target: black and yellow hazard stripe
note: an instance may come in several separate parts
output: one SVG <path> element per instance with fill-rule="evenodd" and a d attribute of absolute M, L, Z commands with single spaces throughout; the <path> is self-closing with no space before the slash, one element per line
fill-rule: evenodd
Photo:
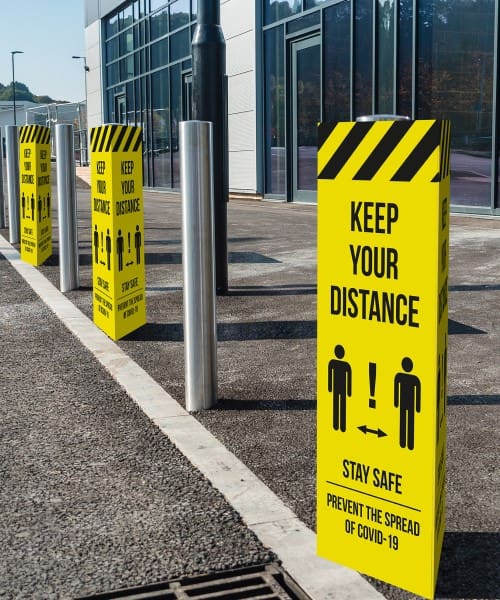
<path fill-rule="evenodd" d="M 20 127 L 20 143 L 24 144 L 27 143 L 48 144 L 50 140 L 50 128 L 45 126 L 37 125 L 31 124 L 33 125 L 27 125 Z"/>
<path fill-rule="evenodd" d="M 437 182 L 449 176 L 450 140 L 450 121 L 431 120 L 411 121 L 343 122 L 330 124 L 326 123 L 320 124 L 318 132 L 318 179 L 331 179 L 339 178 L 363 181 L 379 180 L 405 182 L 416 181 L 430 181 Z"/>
<path fill-rule="evenodd" d="M 136 151 L 140 149 L 142 142 L 142 130 L 140 127 L 112 124 L 92 128 L 90 138 L 91 152 L 121 152 Z"/>

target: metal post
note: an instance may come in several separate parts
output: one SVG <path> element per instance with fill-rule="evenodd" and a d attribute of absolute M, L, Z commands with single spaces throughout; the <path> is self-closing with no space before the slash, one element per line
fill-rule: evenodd
<path fill-rule="evenodd" d="M 197 121 L 180 122 L 180 160 L 183 215 L 182 223 L 183 235 L 184 311 L 185 376 L 186 400 L 186 409 L 191 412 L 209 408 L 217 401 L 217 368 L 215 302 L 214 245 L 213 188 L 212 123 Z"/>
<path fill-rule="evenodd" d="M 3 178 L 3 145 L 2 128 L 0 128 L 0 228 L 6 228 L 5 205 L 4 193 Z"/>
<path fill-rule="evenodd" d="M 193 80 L 192 95 L 192 119 L 213 122 L 213 159 L 216 166 L 214 173 L 214 211 L 215 233 L 216 293 L 222 295 L 227 293 L 228 285 L 227 244 L 228 160 L 227 127 L 227 104 L 226 57 L 224 36 L 220 24 L 220 3 L 213 0 L 198 0 L 197 25 L 193 36 L 192 47 Z"/>
<path fill-rule="evenodd" d="M 411 118 L 407 116 L 386 114 L 376 114 L 372 115 L 365 115 L 357 117 L 356 120 L 358 122 L 365 122 L 386 121 L 396 121 L 411 120 Z"/>
<path fill-rule="evenodd" d="M 79 288 L 78 253 L 76 197 L 76 183 L 73 138 L 73 124 L 58 124 L 55 126 L 57 173 L 59 232 L 60 291 L 65 292 Z"/>
<path fill-rule="evenodd" d="M 19 149 L 18 130 L 17 126 L 5 126 L 6 140 L 7 178 L 9 215 L 9 235 L 11 244 L 20 243 L 20 225 L 19 204 L 20 200 L 19 193 L 20 186 L 19 177 Z"/>

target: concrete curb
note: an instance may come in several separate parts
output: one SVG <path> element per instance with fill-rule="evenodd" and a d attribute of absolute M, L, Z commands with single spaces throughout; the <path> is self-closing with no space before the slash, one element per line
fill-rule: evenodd
<path fill-rule="evenodd" d="M 21 260 L 18 252 L 0 234 L 0 251 L 10 263 L 62 322 L 93 354 L 150 419 L 158 426 L 197 469 L 221 492 L 263 544 L 271 549 L 282 561 L 284 567 L 302 588 L 315 600 L 374 600 L 384 598 L 359 573 L 320 558 L 316 554 L 316 535 L 253 473 L 177 402 L 43 276 L 37 269 Z"/>

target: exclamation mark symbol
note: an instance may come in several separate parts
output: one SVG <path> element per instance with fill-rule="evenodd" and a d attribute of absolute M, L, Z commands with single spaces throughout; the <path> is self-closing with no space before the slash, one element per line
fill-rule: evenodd
<path fill-rule="evenodd" d="M 128 233 L 128 253 L 132 252 L 131 251 L 131 235 L 129 231 Z"/>
<path fill-rule="evenodd" d="M 376 408 L 376 401 L 374 397 L 375 396 L 376 378 L 376 363 L 369 362 L 369 381 L 370 389 L 369 408 Z"/>

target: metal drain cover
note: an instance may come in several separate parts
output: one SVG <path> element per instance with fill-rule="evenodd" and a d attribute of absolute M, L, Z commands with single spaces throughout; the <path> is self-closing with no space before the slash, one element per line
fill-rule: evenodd
<path fill-rule="evenodd" d="M 237 600 L 241 599 L 262 600 L 312 600 L 283 569 L 274 563 L 194 577 L 187 577 L 165 582 L 77 598 L 76 600 L 184 600 L 194 599 L 199 600 Z"/>

